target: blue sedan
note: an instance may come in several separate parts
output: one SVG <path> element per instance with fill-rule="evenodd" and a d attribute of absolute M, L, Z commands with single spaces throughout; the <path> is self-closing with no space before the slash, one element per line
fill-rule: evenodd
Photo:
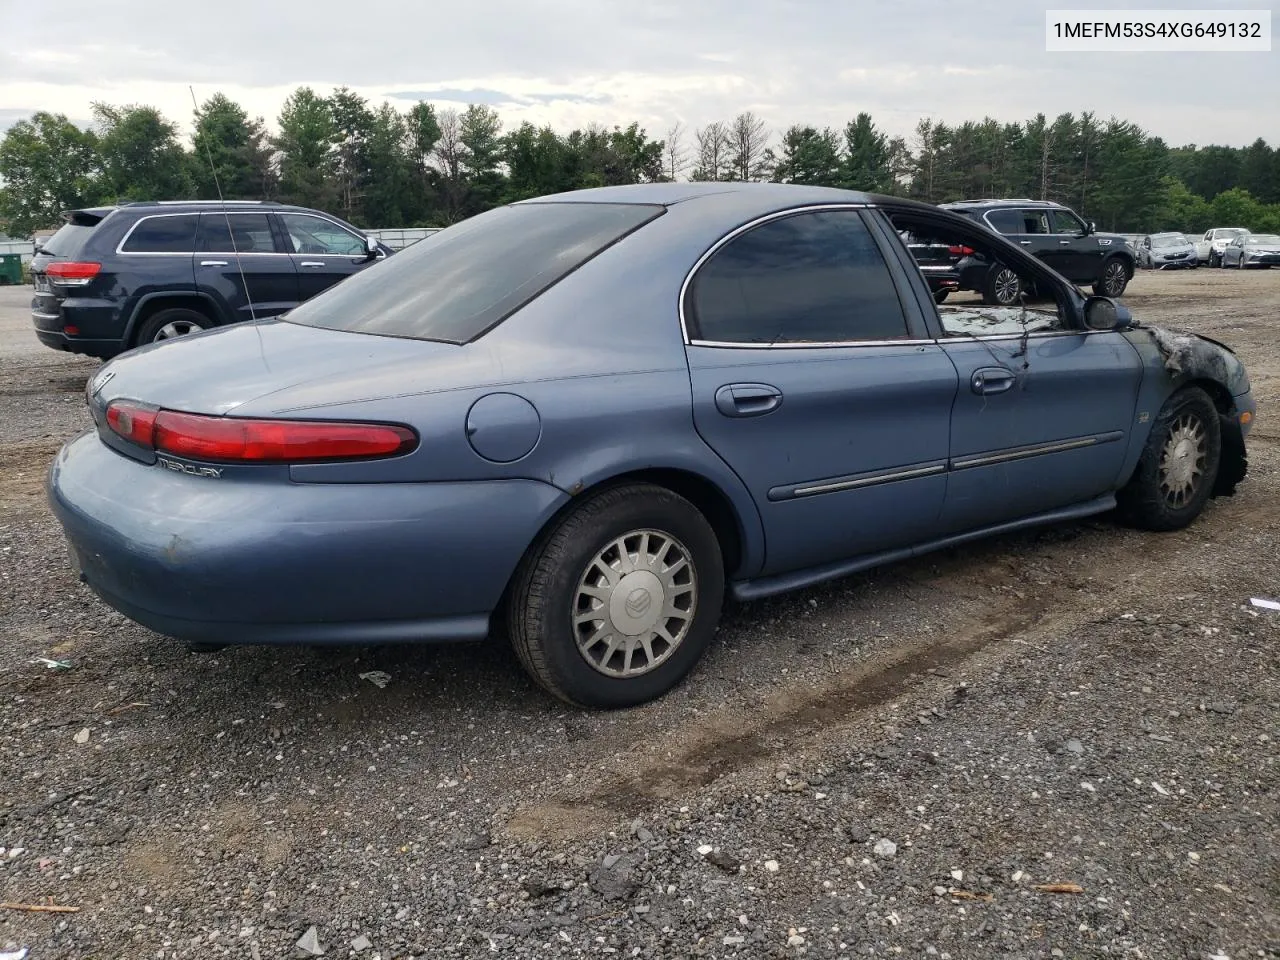
<path fill-rule="evenodd" d="M 66 444 L 51 467 L 48 490 L 80 575 L 112 608 L 197 649 L 226 645 L 465 641 L 505 634 L 530 674 L 551 693 L 578 705 L 623 707 L 658 697 L 686 676 L 713 638 L 726 593 L 749 601 L 999 532 L 1114 511 L 1126 522 L 1155 531 L 1182 528 L 1246 475 L 1245 438 L 1255 411 L 1245 370 L 1229 348 L 1192 335 L 1137 325 L 1117 301 L 1085 296 L 1048 266 L 982 226 L 923 203 L 823 188 L 719 183 L 642 185 L 581 191 L 507 205 L 447 228 L 273 320 L 240 324 L 134 350 L 106 364 L 86 388 L 96 428 Z M 899 233 L 927 242 L 966 246 L 1019 277 L 1030 300 L 1016 307 L 938 306 Z"/>

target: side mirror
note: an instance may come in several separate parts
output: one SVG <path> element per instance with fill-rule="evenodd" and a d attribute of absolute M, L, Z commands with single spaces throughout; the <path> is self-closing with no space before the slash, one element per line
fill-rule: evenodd
<path fill-rule="evenodd" d="M 1087 299 L 1084 309 L 1084 319 L 1086 327 L 1093 331 L 1118 331 L 1127 329 L 1131 326 L 1132 316 L 1128 308 L 1107 297 L 1095 296 Z"/>
<path fill-rule="evenodd" d="M 369 259 L 376 259 L 380 253 L 380 248 L 377 240 L 371 236 L 365 236 L 365 245 L 366 253 Z"/>
<path fill-rule="evenodd" d="M 1096 226 L 1095 221 L 1090 220 L 1085 223 L 1085 235 L 1087 236 L 1096 232 Z"/>

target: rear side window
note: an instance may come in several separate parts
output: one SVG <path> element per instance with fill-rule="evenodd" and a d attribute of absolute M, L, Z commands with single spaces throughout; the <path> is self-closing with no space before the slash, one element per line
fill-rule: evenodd
<path fill-rule="evenodd" d="M 1022 216 L 1020 211 L 1005 209 L 990 210 L 986 215 L 987 222 L 993 229 L 1002 234 L 1016 234 L 1022 232 L 1023 228 Z"/>
<path fill-rule="evenodd" d="M 201 218 L 199 251 L 214 253 L 271 253 L 278 252 L 273 236 L 268 215 L 259 213 L 204 213 Z"/>
<path fill-rule="evenodd" d="M 123 253 L 184 253 L 189 254 L 193 252 L 197 221 L 196 215 L 183 214 L 146 217 L 138 221 L 125 240 L 121 248 Z"/>
<path fill-rule="evenodd" d="M 344 280 L 289 312 L 287 321 L 324 328 L 461 344 L 480 336 L 602 250 L 663 213 L 661 206 L 570 202 L 521 204 L 491 210 L 425 238 L 392 257 Z"/>
<path fill-rule="evenodd" d="M 691 290 L 691 339 L 730 344 L 831 343 L 905 338 L 908 333 L 905 318 L 889 269 L 858 211 L 845 210 L 798 214 L 766 223 L 730 240 L 700 268 Z"/>

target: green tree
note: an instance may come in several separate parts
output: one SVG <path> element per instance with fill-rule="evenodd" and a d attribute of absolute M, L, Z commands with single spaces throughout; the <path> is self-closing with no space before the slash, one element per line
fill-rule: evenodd
<path fill-rule="evenodd" d="M 101 165 L 100 193 L 107 200 L 120 201 L 188 199 L 192 191 L 188 160 L 177 138 L 177 128 L 154 107 L 142 105 L 117 106 L 95 101 L 91 107 L 98 127 L 98 149 Z"/>
<path fill-rule="evenodd" d="M 827 186 L 837 186 L 841 181 L 843 173 L 840 138 L 838 134 L 829 128 L 820 131 L 811 126 L 794 125 L 786 130 L 782 138 L 779 157 L 773 171 L 774 180 L 780 182 Z"/>
<path fill-rule="evenodd" d="M 877 129 L 869 113 L 862 112 L 847 124 L 844 133 L 846 150 L 842 180 L 844 185 L 850 188 L 870 192 L 882 193 L 893 188 L 894 182 L 887 137 Z"/>
<path fill-rule="evenodd" d="M 92 132 L 79 129 L 63 115 L 38 112 L 29 119 L 17 121 L 6 133 L 0 143 L 0 215 L 9 234 L 27 237 L 35 230 L 55 225 L 62 211 L 83 206 L 95 200 L 96 138 Z"/>
<path fill-rule="evenodd" d="M 1259 138 L 1242 151 L 1239 178 L 1239 186 L 1251 194 L 1263 203 L 1272 203 L 1280 201 L 1280 151 L 1273 151 L 1262 138 Z"/>
<path fill-rule="evenodd" d="M 416 180 L 410 150 L 411 138 L 406 117 L 389 104 L 385 103 L 373 112 L 364 151 L 365 167 L 363 174 L 365 184 L 358 224 L 365 227 L 402 227 L 412 221 L 415 211 L 414 187 Z"/>
<path fill-rule="evenodd" d="M 331 105 L 327 99 L 319 96 L 310 87 L 301 87 L 293 92 L 285 101 L 278 119 L 279 133 L 273 143 L 279 152 L 280 192 L 282 199 L 292 203 L 324 209 L 333 206 L 338 193 L 332 181 L 333 165 L 331 151 L 336 139 L 336 131 Z"/>
<path fill-rule="evenodd" d="M 374 123 L 374 117 L 365 99 L 344 86 L 337 88 L 328 99 L 334 132 L 332 152 L 334 173 L 338 194 L 338 204 L 343 215 L 352 222 L 363 221 L 362 205 L 364 193 L 372 173 L 368 149 Z"/>
<path fill-rule="evenodd" d="M 1178 231 L 1190 234 L 1201 234 L 1212 225 L 1212 213 L 1209 203 L 1189 190 L 1182 181 L 1172 176 L 1163 177 L 1165 196 L 1155 228 L 1159 230 Z"/>
<path fill-rule="evenodd" d="M 433 105 L 419 101 L 409 112 L 407 122 L 409 139 L 408 150 L 416 181 L 413 193 L 413 221 L 421 225 L 434 225 L 433 208 L 438 202 L 439 174 L 432 164 L 432 158 L 441 135 L 439 119 Z"/>
<path fill-rule="evenodd" d="M 197 197 L 201 199 L 218 199 L 218 186 L 226 199 L 271 199 L 276 186 L 271 154 L 262 118 L 251 119 L 241 106 L 219 92 L 215 94 L 196 110 L 190 169 Z"/>
<path fill-rule="evenodd" d="M 504 186 L 499 167 L 502 157 L 501 121 L 496 111 L 485 105 L 469 104 L 459 119 L 459 141 L 461 148 L 460 166 L 468 181 L 469 195 L 466 210 L 471 214 L 481 212 L 499 202 Z"/>

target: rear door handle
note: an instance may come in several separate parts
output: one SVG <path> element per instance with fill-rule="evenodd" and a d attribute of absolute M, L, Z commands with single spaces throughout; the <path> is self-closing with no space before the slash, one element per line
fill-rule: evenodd
<path fill-rule="evenodd" d="M 312 261 L 302 261 L 299 266 L 306 267 L 323 267 L 326 265 L 324 262 Z"/>
<path fill-rule="evenodd" d="M 1031 245 L 1032 241 L 1026 240 L 1024 241 L 1020 241 L 1021 246 L 1022 245 Z"/>
<path fill-rule="evenodd" d="M 975 371 L 971 378 L 971 389 L 975 394 L 984 395 L 998 394 L 1008 390 L 1016 383 L 1016 375 L 1001 366 L 992 368 L 982 368 Z"/>
<path fill-rule="evenodd" d="M 201 266 L 211 267 L 220 266 L 227 266 L 229 262 L 218 260 L 204 260 L 200 262 Z"/>
<path fill-rule="evenodd" d="M 781 391 L 771 385 L 758 383 L 740 383 L 722 386 L 715 394 L 715 403 L 718 410 L 725 416 L 739 418 L 764 415 L 778 408 L 783 400 Z"/>
<path fill-rule="evenodd" d="M 1068 245 L 1073 241 L 1069 240 L 1061 240 L 1059 241 L 1060 245 Z"/>

